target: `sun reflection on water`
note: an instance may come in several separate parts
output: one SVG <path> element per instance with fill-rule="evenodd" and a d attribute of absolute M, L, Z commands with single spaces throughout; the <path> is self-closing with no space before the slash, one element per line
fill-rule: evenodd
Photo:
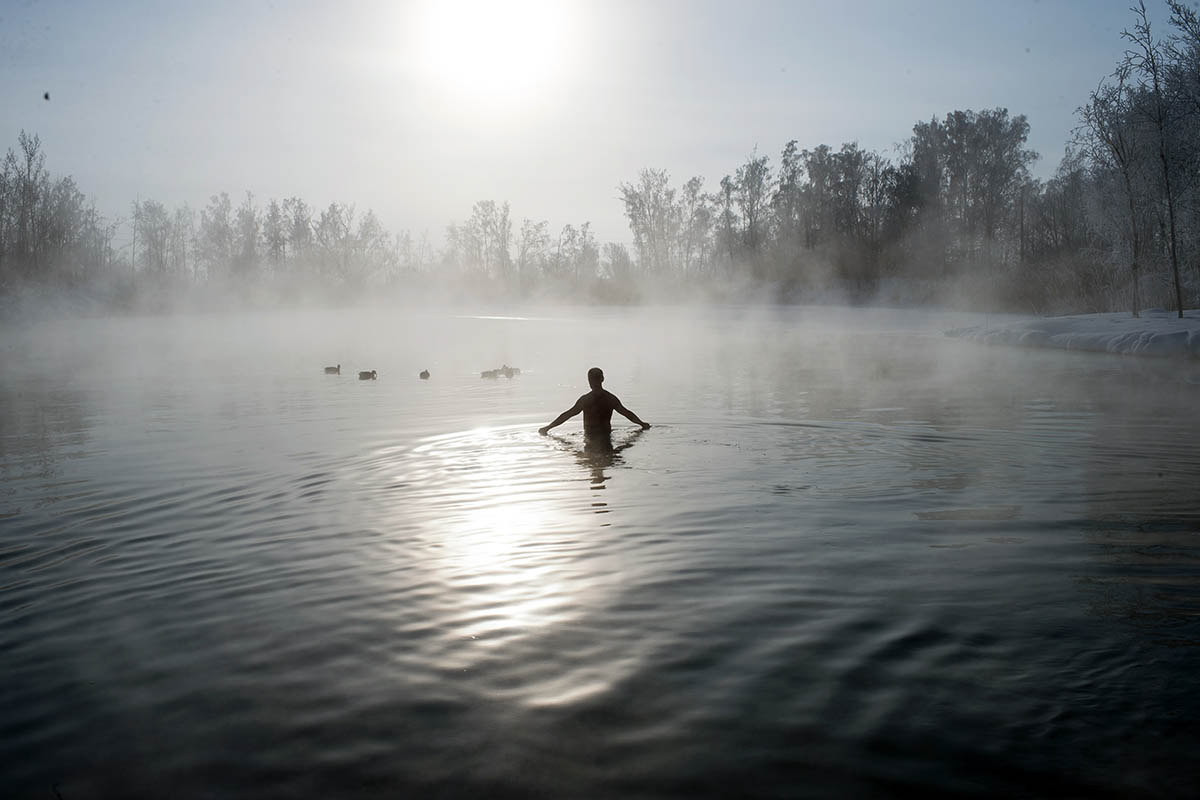
<path fill-rule="evenodd" d="M 481 696 L 512 701 L 530 708 L 569 704 L 606 691 L 635 666 L 636 657 L 615 663 L 595 650 L 602 639 L 592 625 L 598 611 L 617 603 L 628 578 L 627 553 L 612 521 L 614 477 L 625 467 L 623 454 L 642 433 L 626 431 L 598 440 L 576 431 L 544 437 L 525 424 L 478 428 L 441 435 L 377 453 L 374 466 L 390 517 L 412 534 L 406 541 L 396 540 L 392 553 L 410 577 L 416 572 L 422 585 L 420 602 L 403 610 L 401 623 L 421 644 L 405 655 L 406 663 L 442 676 L 454 675 Z"/>
<path fill-rule="evenodd" d="M 427 489 L 421 523 L 434 546 L 423 568 L 435 572 L 437 583 L 445 589 L 443 601 L 456 607 L 454 637 L 472 637 L 496 647 L 550 626 L 566 624 L 594 586 L 593 578 L 576 570 L 578 552 L 589 545 L 579 539 L 580 525 L 570 498 L 574 486 L 563 478 L 562 464 L 550 458 L 542 439 L 522 428 L 481 428 L 425 440 L 410 452 L 414 461 L 409 478 Z"/>

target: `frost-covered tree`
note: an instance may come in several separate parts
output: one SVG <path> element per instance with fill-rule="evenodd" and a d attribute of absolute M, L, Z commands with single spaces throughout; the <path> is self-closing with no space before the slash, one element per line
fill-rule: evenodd
<path fill-rule="evenodd" d="M 278 273 L 281 269 L 287 254 L 287 220 L 284 206 L 279 203 L 276 199 L 272 198 L 269 202 L 262 218 L 262 240 L 267 260 L 270 264 L 272 271 Z"/>
<path fill-rule="evenodd" d="M 639 264 L 645 273 L 661 276 L 669 276 L 675 273 L 677 265 L 674 252 L 680 226 L 678 208 L 675 202 L 675 190 L 671 187 L 668 173 L 663 169 L 642 169 L 637 183 L 622 183 L 619 187 Z"/>
<path fill-rule="evenodd" d="M 681 270 L 686 275 L 695 276 L 703 273 L 711 258 L 712 240 L 713 212 L 711 199 L 703 190 L 703 177 L 696 176 L 688 180 L 680 191 L 676 215 L 680 221 L 678 250 Z"/>
<path fill-rule="evenodd" d="M 234 227 L 234 244 L 233 273 L 244 278 L 252 276 L 258 271 L 259 263 L 261 224 L 259 212 L 255 206 L 252 193 L 247 192 L 236 212 Z"/>
<path fill-rule="evenodd" d="M 603 246 L 603 269 L 606 276 L 619 283 L 624 284 L 632 278 L 633 272 L 633 261 L 625 245 L 620 243 L 608 242 Z"/>
<path fill-rule="evenodd" d="M 1177 251 L 1176 199 L 1172 184 L 1173 165 L 1168 130 L 1176 124 L 1165 84 L 1167 69 L 1162 43 L 1153 36 L 1144 1 L 1140 0 L 1134 10 L 1136 19 L 1133 29 L 1123 31 L 1122 36 L 1130 45 L 1123 64 L 1139 81 L 1139 102 L 1134 105 L 1135 111 L 1153 127 L 1166 206 L 1170 263 L 1178 316 L 1183 317 L 1183 301 Z"/>
<path fill-rule="evenodd" d="M 222 278 L 228 275 L 232 263 L 234 239 L 232 204 L 227 193 L 211 196 L 209 203 L 200 213 L 200 219 L 196 245 L 197 256 L 204 267 L 209 280 Z"/>
<path fill-rule="evenodd" d="M 149 199 L 135 203 L 133 211 L 135 234 L 139 243 L 138 260 L 137 266 L 146 275 L 161 281 L 167 273 L 169 248 L 172 240 L 172 221 L 169 213 L 163 204 Z"/>
<path fill-rule="evenodd" d="M 767 214 L 770 200 L 771 182 L 771 174 L 768 155 L 759 156 L 755 152 L 735 171 L 735 190 L 734 198 L 742 217 L 742 232 L 744 244 L 752 255 L 758 252 L 764 240 Z"/>
<path fill-rule="evenodd" d="M 525 217 L 522 222 L 517 245 L 517 255 L 516 266 L 518 282 L 522 287 L 526 287 L 545 270 L 550 242 L 547 221 L 535 221 Z"/>
<path fill-rule="evenodd" d="M 512 263 L 511 255 L 512 231 L 509 206 L 507 202 L 499 204 L 492 200 L 484 200 L 474 204 L 470 218 L 460 231 L 462 242 L 472 266 L 481 270 L 487 275 L 506 281 L 511 271 Z"/>
<path fill-rule="evenodd" d="M 337 286 L 350 282 L 355 245 L 353 234 L 356 214 L 353 206 L 334 202 L 321 212 L 313 228 L 314 249 L 321 277 L 329 284 Z"/>
<path fill-rule="evenodd" d="M 1108 171 L 1118 176 L 1120 189 L 1127 215 L 1128 240 L 1130 249 L 1131 299 L 1133 317 L 1140 316 L 1140 285 L 1142 261 L 1142 242 L 1139 206 L 1141 181 L 1145 166 L 1145 154 L 1131 110 L 1134 102 L 1127 82 L 1128 68 L 1123 66 L 1091 93 L 1087 103 L 1076 111 L 1082 123 L 1075 133 L 1075 139 L 1097 172 Z"/>

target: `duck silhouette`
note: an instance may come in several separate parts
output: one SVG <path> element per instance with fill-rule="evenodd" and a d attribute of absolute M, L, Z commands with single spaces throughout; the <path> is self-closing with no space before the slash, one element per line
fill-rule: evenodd
<path fill-rule="evenodd" d="M 340 375 L 340 363 L 336 366 L 327 366 L 323 369 L 325 374 L 336 374 Z"/>
<path fill-rule="evenodd" d="M 427 370 L 422 370 L 419 374 L 419 378 L 423 380 L 428 380 L 430 377 L 430 372 Z"/>
<path fill-rule="evenodd" d="M 359 371 L 359 380 L 377 380 L 377 373 L 374 369 L 370 371 Z"/>
<path fill-rule="evenodd" d="M 496 379 L 501 376 L 511 379 L 513 377 L 521 374 L 521 370 L 516 367 L 512 367 L 504 363 L 500 368 L 489 370 L 481 371 L 481 378 L 490 379 Z"/>

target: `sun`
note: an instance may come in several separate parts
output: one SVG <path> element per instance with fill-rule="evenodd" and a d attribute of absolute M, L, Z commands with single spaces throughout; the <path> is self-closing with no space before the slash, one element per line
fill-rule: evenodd
<path fill-rule="evenodd" d="M 487 105 L 517 105 L 529 103 L 560 77 L 565 66 L 570 23 L 568 4 L 553 0 L 437 0 L 425 6 L 419 20 L 418 58 L 428 77 L 438 88 L 466 101 Z"/>

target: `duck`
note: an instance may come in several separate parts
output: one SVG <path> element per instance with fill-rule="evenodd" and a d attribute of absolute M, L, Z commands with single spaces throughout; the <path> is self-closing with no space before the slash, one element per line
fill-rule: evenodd
<path fill-rule="evenodd" d="M 499 368 L 481 372 L 481 378 L 492 379 L 496 379 L 502 375 L 510 379 L 521 374 L 521 370 L 516 367 L 512 367 L 506 364 Z"/>
<path fill-rule="evenodd" d="M 430 377 L 430 373 L 427 369 L 423 370 L 419 373 L 419 378 L 423 380 L 428 380 Z"/>
<path fill-rule="evenodd" d="M 370 371 L 359 371 L 359 380 L 377 380 L 377 373 L 374 369 Z"/>
<path fill-rule="evenodd" d="M 327 366 L 323 369 L 325 374 L 336 374 L 340 375 L 340 363 L 336 366 Z"/>

